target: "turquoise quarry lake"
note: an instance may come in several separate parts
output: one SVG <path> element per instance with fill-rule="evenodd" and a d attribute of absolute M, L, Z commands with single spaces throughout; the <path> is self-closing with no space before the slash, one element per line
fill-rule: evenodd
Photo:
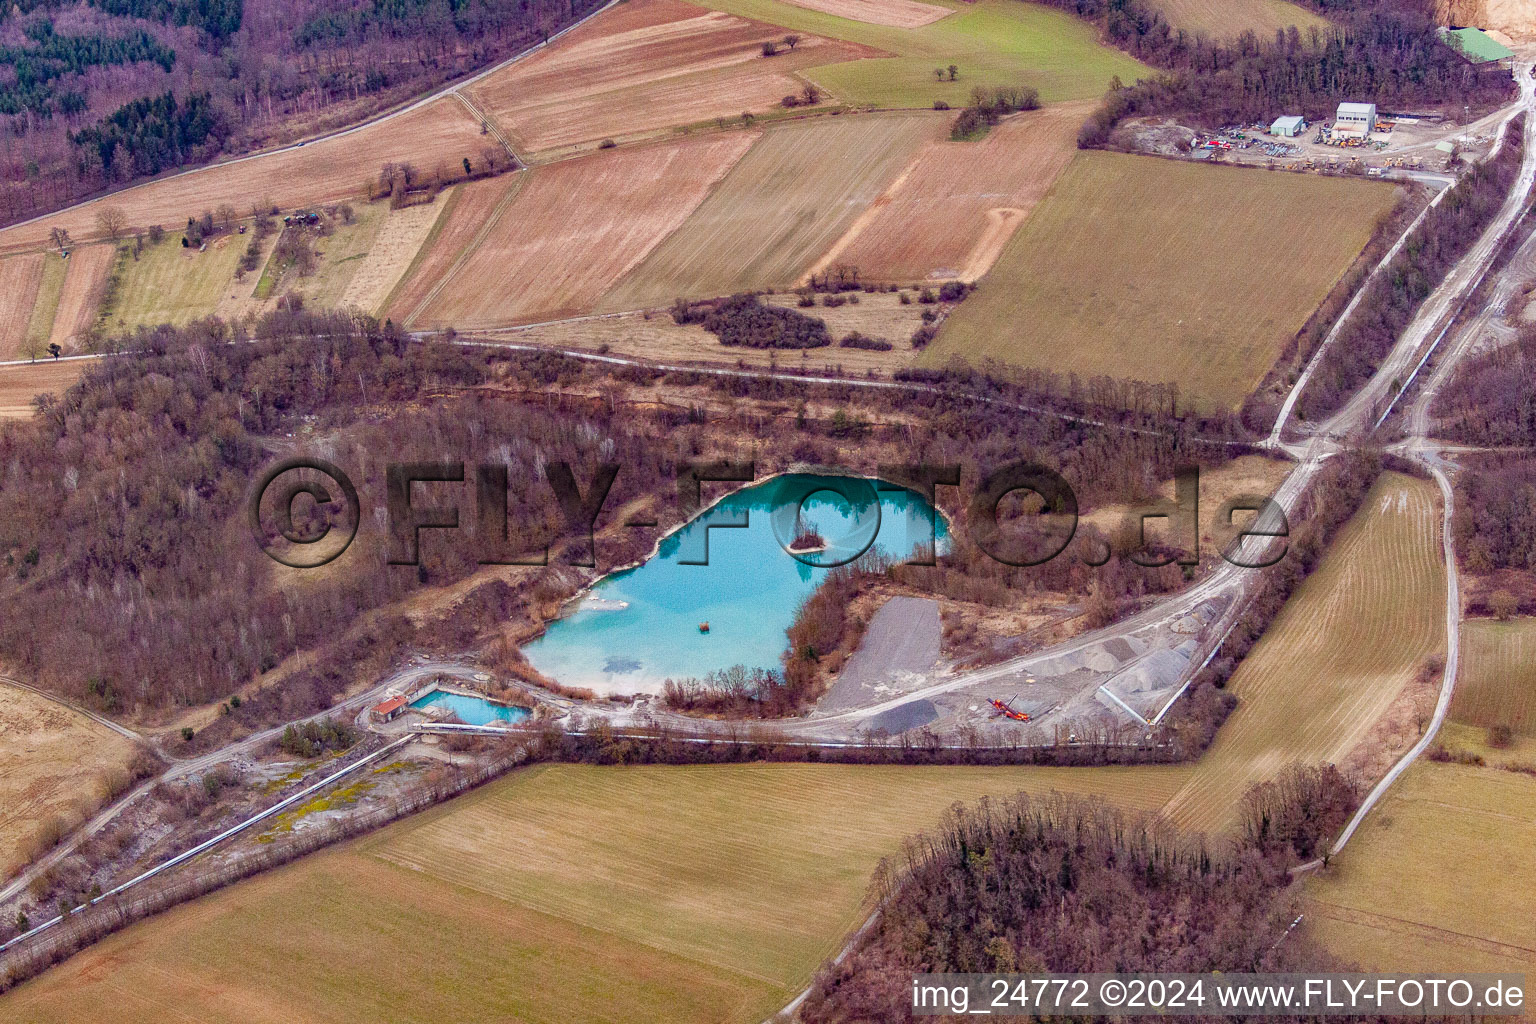
<path fill-rule="evenodd" d="M 787 642 L 785 633 L 798 607 L 833 567 L 868 551 L 898 561 L 934 544 L 942 551 L 948 534 L 943 519 L 918 493 L 861 478 L 788 474 L 732 493 L 662 540 L 656 554 L 640 566 L 604 577 L 563 617 L 524 649 L 534 668 L 557 681 L 607 694 L 658 692 L 666 678 L 697 677 L 739 664 L 751 668 L 777 669 Z M 805 530 L 815 531 L 826 543 L 825 551 L 791 554 L 786 548 Z"/>

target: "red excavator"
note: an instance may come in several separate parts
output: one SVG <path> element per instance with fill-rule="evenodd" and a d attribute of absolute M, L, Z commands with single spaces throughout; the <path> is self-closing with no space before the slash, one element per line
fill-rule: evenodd
<path fill-rule="evenodd" d="M 1023 722 L 1029 722 L 1031 715 L 1014 710 L 1011 705 L 1017 700 L 1017 694 L 1006 702 L 995 699 L 989 699 L 988 703 L 992 706 L 994 713 L 1012 720 Z"/>

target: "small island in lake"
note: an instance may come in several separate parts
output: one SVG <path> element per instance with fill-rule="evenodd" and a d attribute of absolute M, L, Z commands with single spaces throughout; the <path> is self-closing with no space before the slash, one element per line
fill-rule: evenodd
<path fill-rule="evenodd" d="M 824 551 L 828 545 L 822 536 L 813 529 L 803 527 L 789 546 L 789 550 L 793 553 L 810 553 Z"/>

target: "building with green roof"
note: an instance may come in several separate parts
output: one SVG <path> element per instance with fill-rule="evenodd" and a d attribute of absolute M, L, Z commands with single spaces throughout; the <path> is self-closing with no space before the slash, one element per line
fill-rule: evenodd
<path fill-rule="evenodd" d="M 1446 31 L 1444 38 L 1446 43 L 1456 49 L 1470 62 L 1476 64 L 1485 64 L 1511 59 L 1514 55 L 1512 50 L 1498 42 L 1481 29 L 1469 27 Z"/>

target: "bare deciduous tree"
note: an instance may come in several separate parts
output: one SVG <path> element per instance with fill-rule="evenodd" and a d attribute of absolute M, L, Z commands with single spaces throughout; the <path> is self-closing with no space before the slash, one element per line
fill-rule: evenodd
<path fill-rule="evenodd" d="M 99 229 L 110 241 L 115 242 L 120 238 L 127 223 L 127 215 L 121 207 L 115 206 L 106 206 L 96 214 L 96 222 Z"/>

